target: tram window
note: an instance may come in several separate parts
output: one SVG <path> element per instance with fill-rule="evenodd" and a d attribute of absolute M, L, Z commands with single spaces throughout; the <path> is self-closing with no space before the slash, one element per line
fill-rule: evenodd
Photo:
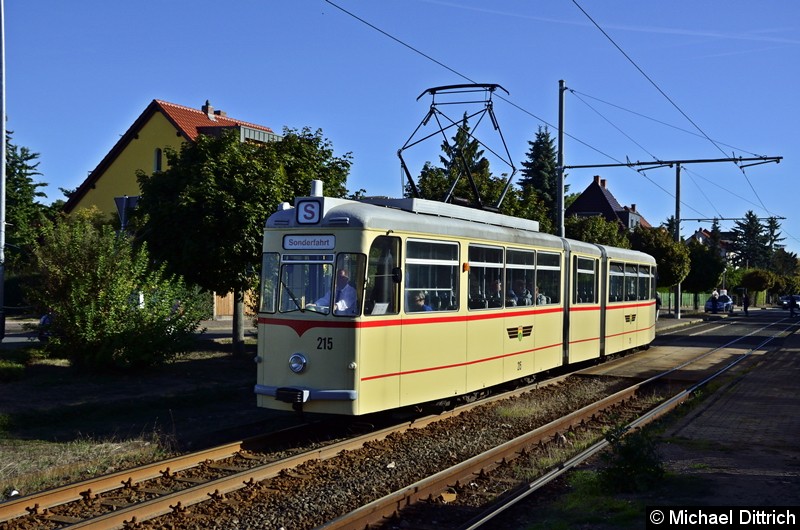
<path fill-rule="evenodd" d="M 470 245 L 468 250 L 469 268 L 469 295 L 468 308 L 473 309 L 479 309 L 503 307 L 505 298 L 503 270 L 503 249 L 499 247 L 492 247 L 477 245 Z"/>
<path fill-rule="evenodd" d="M 574 275 L 574 282 L 573 303 L 597 303 L 597 260 L 575 256 L 573 259 Z"/>
<path fill-rule="evenodd" d="M 340 253 L 337 258 L 333 288 L 330 292 L 330 303 L 334 315 L 341 316 L 350 316 L 359 315 L 362 301 L 365 270 L 365 258 L 364 254 L 348 253 Z M 343 276 L 348 279 L 343 281 Z"/>
<path fill-rule="evenodd" d="M 560 254 L 540 252 L 537 255 L 536 282 L 534 289 L 534 296 L 537 301 L 537 305 L 542 304 L 556 304 L 560 303 L 561 284 Z"/>
<path fill-rule="evenodd" d="M 393 270 L 399 266 L 401 238 L 388 236 L 379 236 L 373 242 L 369 251 L 365 297 L 365 314 L 370 315 L 397 314 L 399 310 L 399 284 L 393 281 Z"/>
<path fill-rule="evenodd" d="M 651 298 L 650 291 L 650 276 L 649 267 L 642 265 L 638 267 L 638 300 L 648 300 Z"/>
<path fill-rule="evenodd" d="M 616 262 L 612 262 L 609 266 L 609 301 L 614 302 L 623 301 L 625 289 L 624 283 L 624 267 L 622 263 Z"/>
<path fill-rule="evenodd" d="M 650 294 L 652 299 L 655 299 L 657 291 L 657 268 L 653 266 L 654 267 L 650 267 Z"/>
<path fill-rule="evenodd" d="M 531 251 L 527 251 L 508 249 L 506 255 L 506 279 L 508 288 L 506 291 L 506 305 L 510 307 L 519 306 L 527 306 L 535 304 L 534 295 L 535 267 L 535 253 Z"/>
<path fill-rule="evenodd" d="M 406 248 L 405 275 L 405 288 L 406 312 L 412 312 L 417 310 L 415 304 L 410 303 L 420 297 L 424 297 L 424 306 L 430 307 L 432 311 L 448 311 L 457 310 L 459 305 L 457 296 L 458 290 L 459 266 L 459 247 L 457 243 L 433 241 L 413 240 L 408 240 Z"/>
<path fill-rule="evenodd" d="M 315 260 L 316 256 L 285 256 L 280 275 L 279 302 L 279 308 L 281 312 L 308 311 L 325 314 L 330 313 L 330 292 L 334 276 L 333 255 L 325 257 L 331 261 Z M 326 301 L 326 292 L 328 297 Z"/>
<path fill-rule="evenodd" d="M 638 266 L 631 264 L 625 264 L 625 301 L 632 301 L 637 300 L 638 267 Z"/>
<path fill-rule="evenodd" d="M 275 253 L 264 253 L 262 260 L 262 271 L 260 301 L 260 312 L 275 313 L 277 304 L 277 289 L 279 278 L 279 271 L 280 263 L 279 254 Z"/>

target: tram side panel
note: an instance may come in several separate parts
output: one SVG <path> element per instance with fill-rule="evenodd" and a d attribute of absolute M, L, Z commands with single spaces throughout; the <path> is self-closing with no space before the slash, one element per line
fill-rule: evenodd
<path fill-rule="evenodd" d="M 370 326 L 361 328 L 355 360 L 357 368 L 357 388 L 358 401 L 357 414 L 364 414 L 401 407 L 401 360 L 402 330 L 395 315 L 383 317 L 373 317 L 369 320 Z"/>
<path fill-rule="evenodd" d="M 563 337 L 564 317 L 563 306 L 544 306 L 536 312 L 534 331 L 534 370 L 538 373 L 563 365 Z"/>
<path fill-rule="evenodd" d="M 463 319 L 452 318 L 452 313 L 426 312 L 403 316 L 401 344 L 400 385 L 400 405 L 405 406 L 459 395 L 466 392 L 466 368 L 465 363 L 466 341 L 465 324 Z"/>
<path fill-rule="evenodd" d="M 503 348 L 503 377 L 505 381 L 516 379 L 530 375 L 536 372 L 535 360 L 537 329 L 535 311 L 526 307 L 525 309 L 508 308 L 502 323 L 502 329 L 499 330 Z"/>
<path fill-rule="evenodd" d="M 606 310 L 606 321 L 605 338 L 606 342 L 605 353 L 608 355 L 633 348 L 635 344 L 637 329 L 636 317 L 637 313 L 635 305 L 622 302 L 620 303 L 608 303 Z"/>
<path fill-rule="evenodd" d="M 504 360 L 502 354 L 504 350 L 504 339 L 501 328 L 503 320 L 503 315 L 495 310 L 480 310 L 478 311 L 470 311 L 470 318 L 467 325 L 466 336 L 467 365 L 466 370 L 466 386 L 471 392 L 504 382 Z"/>
<path fill-rule="evenodd" d="M 600 305 L 573 305 L 570 310 L 569 351 L 569 362 L 574 363 L 598 358 L 600 352 L 601 324 L 600 320 L 601 312 Z"/>
<path fill-rule="evenodd" d="M 628 313 L 635 319 L 633 329 L 632 338 L 629 342 L 631 348 L 645 346 L 654 340 L 655 336 L 655 320 L 654 301 L 640 300 L 634 306 Z"/>

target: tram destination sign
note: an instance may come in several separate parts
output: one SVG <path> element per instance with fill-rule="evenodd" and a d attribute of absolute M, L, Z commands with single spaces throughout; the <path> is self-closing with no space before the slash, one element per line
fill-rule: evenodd
<path fill-rule="evenodd" d="M 285 235 L 283 239 L 283 248 L 286 250 L 329 250 L 335 248 L 335 235 Z"/>

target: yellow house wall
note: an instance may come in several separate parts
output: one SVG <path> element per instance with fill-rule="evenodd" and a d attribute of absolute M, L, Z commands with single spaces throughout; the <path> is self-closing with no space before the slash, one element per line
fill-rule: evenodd
<path fill-rule="evenodd" d="M 137 136 L 129 142 L 112 162 L 105 172 L 96 181 L 93 188 L 89 189 L 77 204 L 74 210 L 95 206 L 102 212 L 112 216 L 118 215 L 114 198 L 126 195 L 131 196 L 138 196 L 140 191 L 136 177 L 136 171 L 141 170 L 151 175 L 154 170 L 155 149 L 169 147 L 179 150 L 185 139 L 162 113 L 156 112 L 142 127 Z M 214 318 L 233 316 L 233 294 L 229 293 L 225 295 L 215 296 Z M 166 169 L 166 158 L 162 151 L 162 169 Z"/>
<path fill-rule="evenodd" d="M 159 112 L 155 112 L 138 133 L 138 137 L 131 140 L 95 183 L 93 188 L 87 191 L 75 207 L 75 210 L 95 206 L 102 212 L 115 215 L 117 211 L 114 198 L 125 195 L 134 196 L 141 194 L 136 178 L 136 171 L 141 170 L 151 175 L 154 169 L 154 155 L 156 147 L 163 149 L 167 146 L 178 150 L 185 139 L 177 134 L 177 129 Z M 166 168 L 166 160 L 162 153 L 162 168 Z"/>

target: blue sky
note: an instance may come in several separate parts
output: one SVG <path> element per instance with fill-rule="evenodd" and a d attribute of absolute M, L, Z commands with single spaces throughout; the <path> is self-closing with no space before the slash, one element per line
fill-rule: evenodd
<path fill-rule="evenodd" d="M 509 93 L 495 93 L 494 111 L 514 165 L 519 169 L 538 127 L 547 125 L 555 138 L 558 121 L 558 81 L 565 80 L 565 166 L 580 166 L 656 160 L 690 160 L 756 156 L 783 157 L 782 161 L 740 169 L 733 163 L 686 164 L 680 172 L 682 236 L 711 224 L 689 219 L 740 218 L 750 209 L 760 217 L 779 216 L 788 251 L 800 252 L 797 179 L 800 106 L 796 100 L 800 78 L 800 4 L 794 0 L 643 1 L 639 0 L 386 0 L 282 0 L 139 0 L 131 3 L 102 0 L 6 0 L 5 5 L 6 97 L 8 127 L 16 143 L 40 154 L 40 169 L 49 201 L 64 197 L 58 188 L 76 189 L 153 98 L 198 108 L 207 100 L 230 116 L 280 130 L 284 127 L 321 129 L 339 155 L 351 151 L 354 161 L 347 187 L 374 195 L 400 196 L 402 180 L 397 150 L 409 140 L 430 106 L 430 97 L 416 98 L 430 87 L 472 82 L 499 84 Z M 676 212 L 676 168 L 651 169 L 643 173 L 623 168 L 568 169 L 570 192 L 582 191 L 598 173 L 621 204 L 632 205 L 652 224 L 659 225 Z M 404 153 L 414 175 L 425 160 L 438 161 L 440 138 L 420 143 Z M 490 149 L 502 149 L 498 136 L 484 121 L 474 132 Z M 443 111 L 456 118 L 469 109 L 451 105 Z M 495 173 L 508 172 L 508 167 L 490 157 Z M 722 229 L 731 229 L 734 221 L 722 221 Z"/>

